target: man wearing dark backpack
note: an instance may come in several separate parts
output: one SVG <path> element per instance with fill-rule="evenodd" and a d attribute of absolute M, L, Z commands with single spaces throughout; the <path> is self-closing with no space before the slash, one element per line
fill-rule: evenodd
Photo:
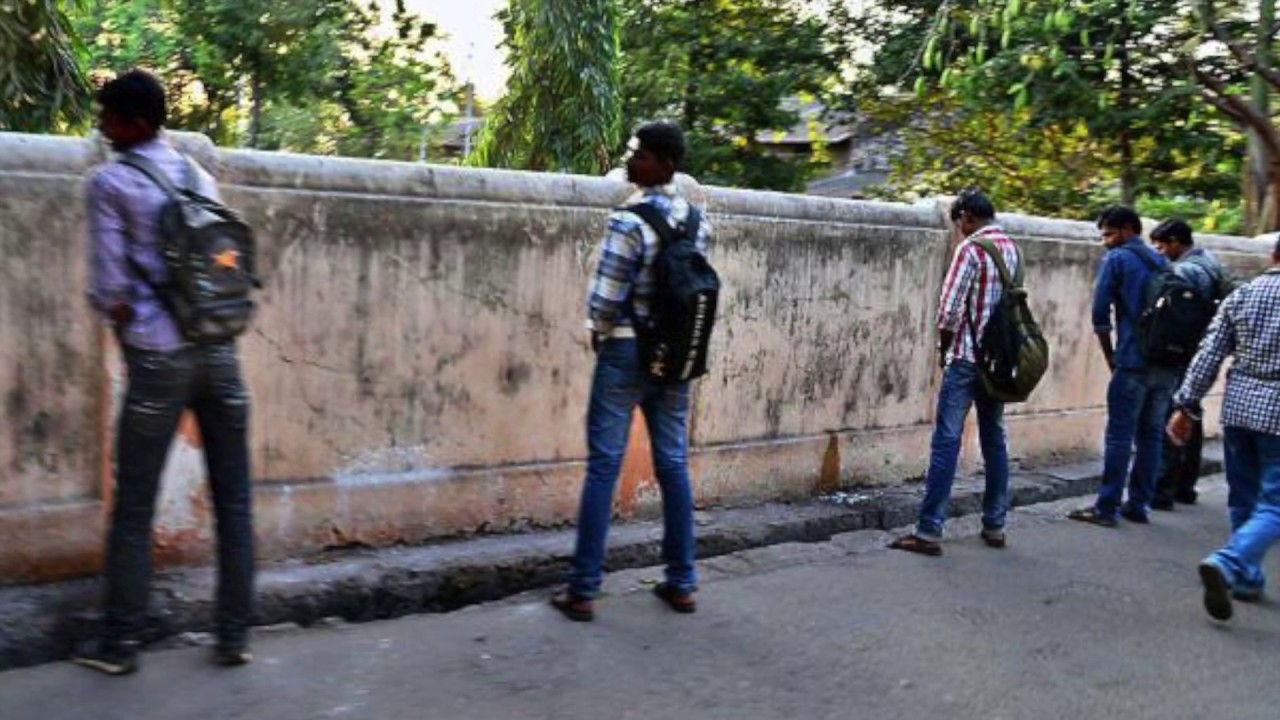
<path fill-rule="evenodd" d="M 1098 271 L 1093 298 L 1092 321 L 1105 359 L 1112 373 L 1107 393 L 1107 415 L 1102 486 L 1094 506 L 1070 512 L 1069 518 L 1104 527 L 1116 527 L 1118 515 L 1140 525 L 1148 522 L 1148 505 L 1153 495 L 1162 449 L 1163 427 L 1178 378 L 1177 369 L 1149 363 L 1139 325 L 1148 306 L 1149 281 L 1165 264 L 1165 259 L 1141 240 L 1141 220 L 1131 208 L 1116 206 L 1103 211 L 1097 223 L 1107 252 Z M 1121 504 L 1127 476 L 1129 497 Z M 1113 346 L 1113 326 L 1118 340 Z"/>
<path fill-rule="evenodd" d="M 1001 260 L 1009 276 L 1021 275 L 1022 252 L 995 222 L 995 208 L 986 196 L 975 190 L 964 190 L 950 207 L 950 218 L 965 238 L 957 248 L 942 289 L 938 312 L 939 364 L 945 369 L 938 399 L 924 499 L 920 507 L 915 532 L 897 539 L 889 547 L 932 556 L 942 555 L 941 541 L 957 465 L 965 419 L 972 405 L 977 409 L 979 437 L 985 468 L 986 481 L 983 502 L 981 537 L 989 547 L 1004 548 L 1006 541 L 1004 529 L 1008 504 L 1009 467 L 1003 403 L 984 392 L 978 361 L 978 346 L 993 313 L 1007 289 L 1001 279 Z"/>
<path fill-rule="evenodd" d="M 552 597 L 552 605 L 572 621 L 592 621 L 595 601 L 602 585 L 605 544 L 612 513 L 614 490 L 627 446 L 632 414 L 636 406 L 642 410 L 649 432 L 656 475 L 661 490 L 664 526 L 662 553 L 666 568 L 665 582 L 655 585 L 654 593 L 677 612 L 694 613 L 697 587 L 692 489 L 688 469 L 688 422 L 690 406 L 689 358 L 697 366 L 706 360 L 686 353 L 666 354 L 651 332 L 662 301 L 656 269 L 667 268 L 668 252 L 681 251 L 683 259 L 704 265 L 712 228 L 703 214 L 678 193 L 672 179 L 685 153 L 684 135 L 676 125 L 664 121 L 642 125 L 628 144 L 627 178 L 640 189 L 635 204 L 612 213 L 592 284 L 588 307 L 591 342 L 597 356 L 587 416 L 588 464 L 579 510 L 575 552 L 567 589 Z M 690 313 L 690 327 L 709 328 L 712 316 Z"/>
<path fill-rule="evenodd" d="M 216 513 L 219 565 L 215 627 L 217 638 L 215 660 L 228 666 L 249 662 L 248 631 L 252 610 L 254 562 L 248 437 L 249 396 L 241 377 L 234 338 L 193 343 L 208 326 L 183 325 L 175 317 L 172 298 L 180 279 L 172 276 L 166 254 L 165 217 L 175 199 L 137 164 L 204 198 L 203 203 L 215 208 L 219 190 L 210 176 L 176 151 L 159 134 L 167 115 L 163 88 L 153 75 L 133 70 L 107 83 L 97 94 L 100 130 L 121 156 L 93 174 L 87 186 L 91 302 L 106 317 L 119 340 L 127 366 L 128 384 L 116 431 L 114 506 L 106 554 L 104 610 L 100 637 L 75 649 L 73 661 L 116 676 L 136 670 L 138 641 L 147 629 L 153 515 L 160 477 L 181 413 L 193 409 L 199 425 Z M 207 272 L 238 273 L 239 251 L 227 246 L 208 259 Z M 205 285 L 218 286 L 216 277 Z"/>
<path fill-rule="evenodd" d="M 1202 306 L 1200 314 L 1210 319 L 1216 311 L 1218 303 L 1228 295 L 1231 285 L 1228 271 L 1208 250 L 1195 246 L 1191 227 L 1184 220 L 1173 218 L 1162 223 L 1150 233 L 1152 244 L 1170 262 L 1169 271 L 1177 274 L 1196 293 L 1193 301 Z M 1151 509 L 1172 511 L 1176 503 L 1195 504 L 1197 497 L 1195 486 L 1199 475 L 1202 455 L 1203 425 L 1197 420 L 1192 423 L 1191 434 L 1182 446 L 1165 439 L 1155 496 L 1151 502 Z M 1208 325 L 1199 328 L 1200 322 L 1184 322 L 1183 330 L 1189 334 L 1188 340 L 1198 346 Z M 1179 378 L 1185 375 L 1185 369 L 1191 358 L 1187 356 L 1186 363 L 1178 363 Z"/>

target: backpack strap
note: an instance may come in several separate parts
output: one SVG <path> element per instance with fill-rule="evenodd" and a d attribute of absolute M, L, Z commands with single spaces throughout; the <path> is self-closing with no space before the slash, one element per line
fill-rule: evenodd
<path fill-rule="evenodd" d="M 635 214 L 659 236 L 660 242 L 660 250 L 680 239 L 669 223 L 665 215 L 654 205 L 647 203 L 638 203 L 621 209 Z M 690 203 L 688 214 L 683 225 L 685 238 L 696 239 L 701 219 L 701 215 L 697 208 Z"/>
<path fill-rule="evenodd" d="M 1150 257 L 1132 245 L 1127 244 L 1120 247 L 1120 249 L 1127 250 L 1137 257 L 1147 266 L 1150 271 L 1155 272 L 1159 271 L 1162 268 L 1154 262 Z"/>
<path fill-rule="evenodd" d="M 126 153 L 120 158 L 120 162 L 141 172 L 163 191 L 170 200 L 176 200 L 180 195 L 180 190 L 170 179 L 152 160 L 136 153 Z M 188 166 L 184 174 L 188 175 L 193 174 L 193 169 L 189 165 L 190 160 L 187 160 Z M 190 184 L 184 177 L 184 185 Z"/>
<path fill-rule="evenodd" d="M 970 241 L 987 255 L 996 265 L 1003 289 L 1017 289 L 1022 287 L 1023 279 L 1023 263 L 1019 261 L 1017 269 L 1011 278 L 1002 253 L 991 241 L 985 238 L 971 237 Z"/>

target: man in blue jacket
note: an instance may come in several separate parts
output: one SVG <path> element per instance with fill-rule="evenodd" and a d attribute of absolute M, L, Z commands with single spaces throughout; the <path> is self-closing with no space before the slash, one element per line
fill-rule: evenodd
<path fill-rule="evenodd" d="M 1172 270 L 1193 287 L 1201 302 L 1212 309 L 1229 293 L 1233 285 L 1230 274 L 1214 255 L 1204 248 L 1196 246 L 1191 227 L 1182 219 L 1175 218 L 1164 221 L 1150 233 L 1152 244 L 1172 265 Z M 1194 504 L 1197 498 L 1196 486 L 1202 460 L 1203 426 L 1198 420 L 1192 423 L 1192 431 L 1182 447 L 1166 438 L 1162 455 L 1162 465 L 1157 482 L 1155 496 L 1151 503 L 1151 509 L 1169 511 L 1174 509 L 1175 503 Z M 1185 368 L 1180 366 L 1180 376 L 1185 376 Z"/>
<path fill-rule="evenodd" d="M 1104 210 L 1097 223 L 1103 244 L 1108 249 L 1097 275 L 1092 308 L 1093 326 L 1112 376 L 1108 387 L 1103 480 L 1095 505 L 1071 512 L 1069 518 L 1105 527 L 1116 527 L 1117 515 L 1135 523 L 1147 524 L 1149 504 L 1154 494 L 1156 475 L 1160 465 L 1163 440 L 1163 427 L 1178 378 L 1177 370 L 1148 364 L 1143 354 L 1138 332 L 1147 282 L 1167 261 L 1141 239 L 1141 220 L 1131 208 L 1116 206 Z M 1123 503 L 1126 475 L 1128 479 L 1128 498 Z"/>

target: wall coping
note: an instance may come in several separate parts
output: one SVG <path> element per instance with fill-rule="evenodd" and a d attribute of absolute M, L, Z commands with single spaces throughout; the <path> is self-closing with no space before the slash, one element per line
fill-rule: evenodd
<path fill-rule="evenodd" d="M 620 204 L 629 195 L 627 183 L 608 177 L 473 168 L 417 163 L 218 148 L 204 134 L 166 131 L 169 139 L 212 171 L 222 184 L 272 191 L 307 191 L 464 202 L 508 203 L 604 210 Z M 950 227 L 946 212 L 949 199 L 937 198 L 911 204 L 830 198 L 788 193 L 701 186 L 685 175 L 681 182 L 705 198 L 709 213 L 722 219 L 745 218 L 944 230 Z M 88 137 L 55 136 L 0 132 L 0 172 L 79 176 L 110 157 L 109 150 L 96 133 Z M 1064 242 L 1096 243 L 1097 233 L 1092 223 L 1002 212 L 997 219 L 1013 236 Z M 1272 242 L 1265 239 L 1201 234 L 1197 242 L 1206 247 L 1228 252 L 1270 254 Z"/>

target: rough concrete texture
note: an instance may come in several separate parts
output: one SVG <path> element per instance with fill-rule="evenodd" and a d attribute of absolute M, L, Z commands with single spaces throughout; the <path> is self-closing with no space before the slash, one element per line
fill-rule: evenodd
<path fill-rule="evenodd" d="M 268 626 L 286 623 L 309 625 L 333 617 L 356 622 L 391 618 L 413 613 L 447 611 L 558 583 L 565 575 L 573 543 L 572 530 L 489 537 L 429 546 L 341 552 L 310 562 L 290 561 L 262 566 L 259 576 L 258 624 Z M 895 529 L 913 523 L 922 488 L 919 484 L 834 493 L 817 502 L 795 505 L 770 505 L 700 512 L 698 517 L 699 555 L 704 560 L 746 549 L 793 543 L 817 543 L 844 532 Z M 97 582 L 79 580 L 59 584 L 0 588 L 0 670 L 64 658 L 74 640 L 92 633 L 98 598 Z M 214 575 L 209 569 L 170 572 L 156 581 L 153 594 L 154 623 L 150 638 L 152 642 L 210 628 Z M 1095 492 L 1101 465 L 1094 461 L 1013 474 L 1012 501 L 1016 508 Z M 611 534 L 606 567 L 611 571 L 659 564 L 661 523 L 640 522 L 616 525 Z M 973 477 L 957 482 L 951 510 L 956 517 L 981 512 L 981 478 Z M 1217 472 L 1221 466 L 1221 448 L 1212 444 L 1205 449 L 1205 472 Z"/>
<path fill-rule="evenodd" d="M 615 574 L 593 624 L 570 623 L 547 606 L 545 590 L 446 614 L 302 631 L 288 627 L 257 635 L 253 665 L 229 670 L 211 665 L 207 648 L 188 647 L 144 654 L 138 675 L 111 679 L 65 663 L 0 674 L 0 704 L 7 720 L 92 717 L 101 720 L 168 720 L 176 717 L 307 719 L 329 718 L 534 720 L 677 718 L 761 720 L 782 718 L 908 720 L 927 718 L 1026 720 L 1191 720 L 1199 718 L 1274 720 L 1280 696 L 1274 673 L 1275 640 L 1280 624 L 1275 599 L 1238 607 L 1230 624 L 1211 622 L 1202 607 L 1194 565 L 1226 535 L 1225 490 L 1219 478 L 1206 478 L 1201 505 L 1157 515 L 1154 524 L 1106 530 L 1068 521 L 1062 516 L 1080 500 L 1028 506 L 1011 518 L 1010 548 L 994 551 L 979 543 L 977 517 L 953 521 L 944 558 L 927 558 L 883 549 L 889 533 L 871 530 L 834 535 L 829 542 L 780 544 L 705 561 L 697 615 L 676 616 L 648 593 L 661 571 L 657 566 Z M 1271 576 L 1280 573 L 1280 554 L 1268 561 Z"/>
<path fill-rule="evenodd" d="M 556 526 L 572 519 L 585 453 L 582 427 L 592 361 L 582 330 L 583 301 L 593 254 L 609 209 L 625 200 L 627 185 L 607 179 L 217 149 L 204 138 L 175 134 L 180 145 L 218 175 L 226 198 L 258 229 L 264 285 L 258 319 L 240 346 L 253 401 L 252 442 L 259 547 L 264 558 L 296 557 L 330 548 L 415 544 L 463 535 Z M 695 493 L 704 506 L 804 499 L 824 490 L 887 485 L 923 472 L 938 377 L 932 351 L 934 306 L 952 242 L 940 206 L 860 202 L 696 186 L 717 229 L 713 257 L 725 285 L 710 374 L 696 385 L 691 432 Z M 84 301 L 83 175 L 107 154 L 90 140 L 0 134 L 0 250 L 6 259 L 0 290 L 0 584 L 84 576 L 98 566 L 110 472 L 111 427 L 122 379 L 118 357 Z M 1085 312 L 1099 252 L 1088 224 L 1011 215 L 1001 220 L 1023 241 L 1033 304 L 1054 350 L 1049 376 L 1031 401 L 1008 411 L 1012 451 L 1028 467 L 1099 452 L 1106 377 Z M 156 546 L 161 564 L 208 562 L 211 534 L 198 432 L 187 422 L 172 449 L 157 517 Z M 617 512 L 628 518 L 653 517 L 658 499 L 642 423 L 637 423 L 618 495 Z M 1208 239 L 1244 276 L 1262 267 L 1265 242 Z M 978 454 L 971 438 L 962 465 L 972 469 Z"/>

